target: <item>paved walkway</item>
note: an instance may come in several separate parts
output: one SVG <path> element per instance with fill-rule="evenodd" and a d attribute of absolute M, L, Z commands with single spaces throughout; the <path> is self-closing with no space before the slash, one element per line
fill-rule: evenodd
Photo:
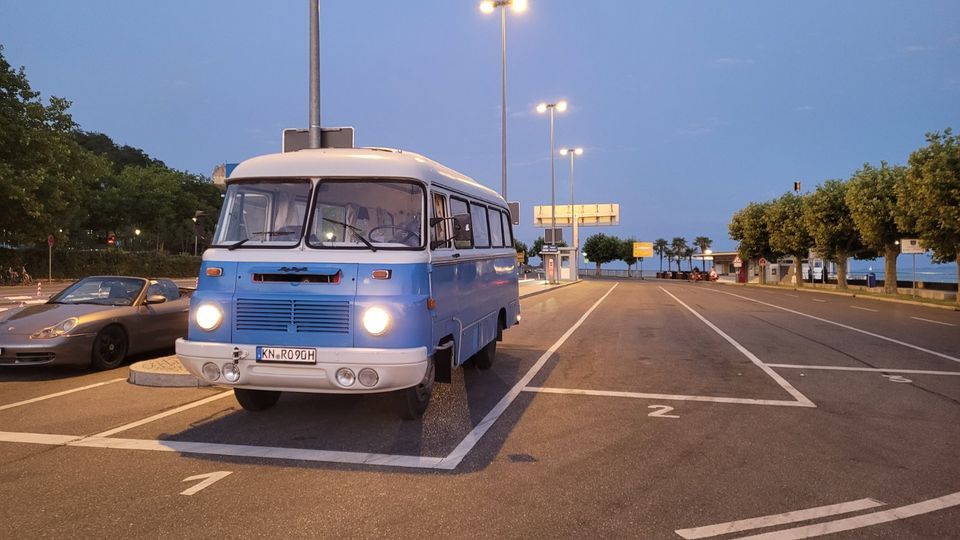
<path fill-rule="evenodd" d="M 186 387 L 209 386 L 206 382 L 195 377 L 184 368 L 175 355 L 133 363 L 129 369 L 128 382 L 142 386 L 167 387 Z M 571 282 L 556 284 L 550 284 L 543 280 L 524 280 L 519 283 L 519 294 L 521 298 L 543 293 L 555 289 L 576 284 Z"/>

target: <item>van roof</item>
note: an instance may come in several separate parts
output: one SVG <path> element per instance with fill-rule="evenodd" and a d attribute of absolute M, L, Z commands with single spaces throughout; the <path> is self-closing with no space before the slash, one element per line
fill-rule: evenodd
<path fill-rule="evenodd" d="M 325 148 L 321 149 L 306 149 L 293 152 L 270 154 L 254 157 L 240 163 L 231 173 L 226 183 L 246 178 L 307 177 L 400 177 L 415 178 L 446 186 L 479 198 L 503 201 L 498 193 L 461 173 L 416 153 L 389 148 Z"/>

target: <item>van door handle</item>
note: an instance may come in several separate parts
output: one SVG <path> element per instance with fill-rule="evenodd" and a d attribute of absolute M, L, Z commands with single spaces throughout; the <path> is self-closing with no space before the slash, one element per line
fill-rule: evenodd
<path fill-rule="evenodd" d="M 455 253 L 451 256 L 454 258 L 459 258 L 460 256 L 460 254 L 459 253 Z"/>

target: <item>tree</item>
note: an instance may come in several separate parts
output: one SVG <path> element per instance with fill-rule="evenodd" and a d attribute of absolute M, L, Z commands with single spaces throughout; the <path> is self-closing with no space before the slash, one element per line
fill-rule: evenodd
<path fill-rule="evenodd" d="M 708 237 L 703 236 L 699 236 L 694 239 L 693 243 L 699 249 L 700 253 L 703 257 L 703 266 L 702 270 L 706 272 L 706 253 L 710 248 L 713 241 Z"/>
<path fill-rule="evenodd" d="M 794 260 L 794 274 L 797 287 L 803 287 L 802 260 L 807 257 L 813 242 L 804 222 L 804 196 L 788 192 L 771 203 L 766 215 L 770 246 L 774 251 L 791 255 Z"/>
<path fill-rule="evenodd" d="M 588 259 L 596 264 L 596 276 L 601 275 L 601 265 L 615 260 L 619 257 L 621 241 L 614 236 L 608 236 L 602 233 L 598 233 L 589 237 L 584 244 L 583 249 Z"/>
<path fill-rule="evenodd" d="M 687 257 L 687 253 L 689 249 L 685 237 L 674 237 L 671 242 L 671 250 L 678 263 L 678 272 L 682 271 L 681 270 L 680 264 L 683 259 Z"/>
<path fill-rule="evenodd" d="M 659 271 L 662 272 L 662 262 L 665 254 L 667 253 L 668 243 L 665 239 L 659 238 L 654 241 L 653 246 L 654 252 L 658 254 L 660 262 Z M 669 258 L 668 260 L 668 266 L 669 264 Z"/>
<path fill-rule="evenodd" d="M 632 237 L 621 241 L 621 243 L 618 258 L 623 261 L 628 265 L 628 277 L 632 277 L 631 267 L 639 259 L 633 256 L 633 245 L 636 239 Z"/>
<path fill-rule="evenodd" d="M 3 210 L 0 214 L 0 230 L 6 230 L 6 237 L 18 243 L 38 241 L 54 230 L 61 228 L 81 210 L 84 191 L 95 183 L 95 179 L 108 172 L 106 160 L 96 157 L 79 146 L 71 137 L 75 125 L 68 111 L 70 102 L 63 98 L 51 97 L 45 105 L 39 93 L 31 89 L 23 67 L 15 71 L 4 57 L 0 45 L 0 198 L 3 202 Z"/>
<path fill-rule="evenodd" d="M 774 253 L 770 245 L 766 215 L 772 203 L 751 203 L 746 207 L 734 214 L 728 227 L 730 238 L 739 242 L 738 251 L 744 260 L 750 260 L 762 257 L 773 258 Z M 761 272 L 761 282 L 765 282 L 765 273 Z"/>
<path fill-rule="evenodd" d="M 852 176 L 848 183 L 845 199 L 855 225 L 865 246 L 870 249 L 883 253 L 885 259 L 884 290 L 888 293 L 897 293 L 897 276 L 896 261 L 899 251 L 897 242 L 904 232 L 897 225 L 896 218 L 900 211 L 897 206 L 896 186 L 906 181 L 906 168 L 901 166 L 890 167 L 886 162 L 881 162 L 881 166 L 876 168 L 867 163 Z"/>
<path fill-rule="evenodd" d="M 904 210 L 897 217 L 897 222 L 901 229 L 915 231 L 925 248 L 932 250 L 934 260 L 938 262 L 957 262 L 958 280 L 957 304 L 960 304 L 960 136 L 954 136 L 949 128 L 942 133 L 930 133 L 926 135 L 927 145 L 911 153 L 909 160 L 910 167 L 903 182 L 895 186 L 898 206 Z"/>
<path fill-rule="evenodd" d="M 843 181 L 834 179 L 826 181 L 806 197 L 803 215 L 804 223 L 812 238 L 817 252 L 826 259 L 836 261 L 838 266 L 837 285 L 838 289 L 847 289 L 846 277 L 849 257 L 861 253 L 864 249 L 846 203 L 847 184 Z"/>

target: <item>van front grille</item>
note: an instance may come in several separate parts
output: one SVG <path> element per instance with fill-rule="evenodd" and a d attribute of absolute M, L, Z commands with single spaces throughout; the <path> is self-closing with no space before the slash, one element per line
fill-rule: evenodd
<path fill-rule="evenodd" d="M 238 299 L 236 303 L 235 326 L 237 331 L 283 332 L 306 333 L 350 333 L 350 302 L 346 301 L 252 299 Z"/>

